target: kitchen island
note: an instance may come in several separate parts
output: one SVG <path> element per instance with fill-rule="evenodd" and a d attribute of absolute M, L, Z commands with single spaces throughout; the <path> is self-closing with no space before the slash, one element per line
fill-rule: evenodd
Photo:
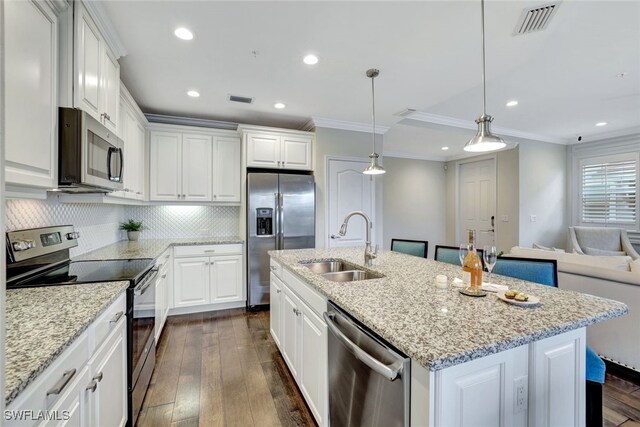
<path fill-rule="evenodd" d="M 492 281 L 539 297 L 542 303 L 534 308 L 522 308 L 505 303 L 492 294 L 484 298 L 472 298 L 461 295 L 457 288 L 437 289 L 434 285 L 436 275 L 443 274 L 451 280 L 462 275 L 460 267 L 392 252 L 381 252 L 371 268 L 363 267 L 363 248 L 348 249 L 272 251 L 272 284 L 284 288 L 275 294 L 283 294 L 307 309 L 316 329 L 324 327 L 324 339 L 318 335 L 315 351 L 326 351 L 326 323 L 321 319 L 329 299 L 362 324 L 411 358 L 411 425 L 567 425 L 584 425 L 585 328 L 589 325 L 626 314 L 629 309 L 622 303 L 496 275 Z M 343 260 L 357 265 L 359 269 L 385 277 L 344 283 L 330 281 L 306 268 L 305 263 L 328 259 Z M 281 305 L 272 291 L 272 315 L 282 319 L 272 319 L 272 333 L 283 355 L 299 382 L 304 380 L 304 356 L 297 356 L 298 364 L 288 354 L 287 333 L 273 324 L 287 317 L 287 301 Z M 315 398 L 310 407 L 320 425 L 327 424 L 326 378 L 319 377 L 314 382 L 324 382 L 326 388 L 315 396 L 303 384 L 301 388 L 306 399 Z M 299 351 L 304 353 L 305 335 L 295 340 L 303 347 Z"/>

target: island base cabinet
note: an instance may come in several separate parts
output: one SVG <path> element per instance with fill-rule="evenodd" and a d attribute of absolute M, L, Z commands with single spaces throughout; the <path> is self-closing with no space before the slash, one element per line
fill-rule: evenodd
<path fill-rule="evenodd" d="M 324 425 L 325 415 L 328 370 L 327 361 L 328 348 L 327 343 L 327 326 L 321 319 L 306 306 L 302 304 L 300 344 L 301 350 L 300 360 L 299 381 L 300 388 L 312 413 L 319 425 Z"/>
<path fill-rule="evenodd" d="M 53 419 L 42 422 L 39 426 L 48 426 L 83 427 L 91 424 L 90 422 L 91 392 L 85 388 L 90 381 L 90 375 L 88 367 L 86 365 L 78 374 L 77 379 L 67 393 L 63 395 L 57 405 L 51 409 L 49 414 Z"/>
<path fill-rule="evenodd" d="M 284 295 L 282 291 L 283 286 L 281 282 L 272 271 L 270 275 L 270 331 L 273 339 L 279 349 L 282 350 L 281 343 L 281 328 L 282 322 L 281 318 L 282 314 L 282 300 Z"/>

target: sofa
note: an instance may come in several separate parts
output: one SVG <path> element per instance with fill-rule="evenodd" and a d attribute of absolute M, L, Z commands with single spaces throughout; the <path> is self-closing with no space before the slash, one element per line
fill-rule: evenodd
<path fill-rule="evenodd" d="M 640 264 L 628 256 L 594 256 L 556 251 L 513 247 L 508 255 L 514 257 L 553 259 L 557 260 L 559 288 L 585 293 L 622 302 L 628 306 L 630 312 L 624 316 L 587 327 L 587 343 L 602 357 L 640 373 Z"/>
<path fill-rule="evenodd" d="M 569 228 L 569 242 L 573 251 L 579 254 L 585 255 L 603 255 L 607 256 L 618 255 L 624 255 L 629 256 L 635 260 L 640 257 L 632 245 L 630 241 L 626 230 L 618 228 L 592 227 L 583 227 L 575 226 Z"/>

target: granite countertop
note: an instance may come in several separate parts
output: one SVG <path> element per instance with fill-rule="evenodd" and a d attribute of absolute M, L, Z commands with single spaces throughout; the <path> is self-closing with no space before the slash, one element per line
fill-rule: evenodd
<path fill-rule="evenodd" d="M 426 368 L 435 371 L 565 332 L 626 314 L 628 310 L 626 305 L 616 301 L 496 275 L 492 275 L 492 282 L 508 286 L 540 298 L 541 304 L 535 308 L 514 306 L 498 299 L 494 293 L 482 298 L 464 297 L 451 284 L 453 278 L 461 277 L 461 267 L 389 251 L 380 252 L 372 267 L 368 269 L 383 274 L 385 278 L 343 283 L 330 282 L 299 263 L 312 260 L 334 258 L 363 266 L 363 248 L 317 249 L 270 251 L 270 255 L 364 324 Z M 449 277 L 449 289 L 440 290 L 433 285 L 437 274 L 443 274 Z"/>
<path fill-rule="evenodd" d="M 6 290 L 6 352 L 5 405 L 9 404 L 40 374 L 120 295 L 129 287 L 129 281 L 112 282 Z"/>
<path fill-rule="evenodd" d="M 186 246 L 199 245 L 222 244 L 239 244 L 244 242 L 239 236 L 230 236 L 228 237 L 205 237 L 162 239 L 142 239 L 138 241 L 132 241 L 124 240 L 95 250 L 74 258 L 74 260 L 99 260 L 122 259 L 131 259 L 150 258 L 154 259 L 161 255 L 169 246 Z"/>

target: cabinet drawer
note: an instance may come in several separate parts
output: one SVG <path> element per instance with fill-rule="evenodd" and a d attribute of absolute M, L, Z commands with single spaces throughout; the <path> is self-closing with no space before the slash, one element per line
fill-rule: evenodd
<path fill-rule="evenodd" d="M 309 285 L 305 283 L 297 277 L 289 270 L 287 268 L 283 268 L 282 273 L 282 280 L 284 284 L 300 297 L 300 299 L 304 302 L 322 319 L 322 313 L 326 311 L 327 305 L 327 299 Z"/>
<path fill-rule="evenodd" d="M 50 409 L 59 402 L 61 397 L 67 393 L 77 382 L 79 376 L 89 357 L 89 346 L 88 333 L 85 331 L 37 378 L 34 382 L 29 385 L 7 409 L 12 410 L 29 410 L 35 413 Z M 15 421 L 7 421 L 7 426 L 19 425 L 21 426 L 28 425 L 23 422 Z M 54 388 L 60 389 L 56 394 Z"/>
<path fill-rule="evenodd" d="M 93 335 L 90 350 L 92 354 L 102 343 L 111 331 L 115 329 L 121 319 L 126 316 L 126 292 L 117 298 L 115 302 L 110 305 L 98 318 L 90 327 L 89 332 L 90 336 Z"/>
<path fill-rule="evenodd" d="M 242 244 L 223 244 L 219 245 L 206 245 L 184 246 L 178 246 L 174 248 L 174 257 L 188 257 L 211 256 L 234 254 L 242 254 Z"/>
<path fill-rule="evenodd" d="M 270 258 L 270 269 L 278 278 L 282 278 L 282 271 L 283 267 L 282 266 L 279 262 L 272 258 Z"/>

